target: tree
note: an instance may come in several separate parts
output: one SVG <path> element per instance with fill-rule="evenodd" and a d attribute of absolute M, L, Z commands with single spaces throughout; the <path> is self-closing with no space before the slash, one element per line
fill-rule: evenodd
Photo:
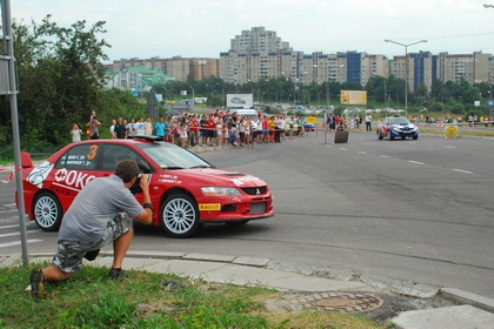
<path fill-rule="evenodd" d="M 103 49 L 110 46 L 104 39 L 100 39 L 96 36 L 105 32 L 104 27 L 105 22 L 100 21 L 88 28 L 85 21 L 78 21 L 67 28 L 61 27 L 51 21 L 48 15 L 39 25 L 32 21 L 30 25 L 13 24 L 14 46 L 19 84 L 18 107 L 21 138 L 21 148 L 30 151 L 41 152 L 58 148 L 70 140 L 69 129 L 74 122 L 84 127 L 93 109 L 103 123 L 115 117 L 114 110 L 118 115 L 126 113 L 126 109 L 138 110 L 142 107 L 135 100 L 116 93 L 102 90 L 105 73 L 103 62 L 108 59 Z M 11 125 L 7 103 L 3 101 L 0 105 L 0 131 L 5 130 L 9 133 L 5 138 L 8 144 L 12 139 L 11 132 L 7 127 Z"/>

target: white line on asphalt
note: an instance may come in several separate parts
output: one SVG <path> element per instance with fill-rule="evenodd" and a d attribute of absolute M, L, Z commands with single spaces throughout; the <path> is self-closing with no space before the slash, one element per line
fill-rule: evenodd
<path fill-rule="evenodd" d="M 20 232 L 14 232 L 12 233 L 0 234 L 0 238 L 12 236 L 16 236 L 20 235 Z M 27 232 L 25 233 L 30 233 L 28 232 Z"/>
<path fill-rule="evenodd" d="M 12 236 L 16 236 L 20 234 L 20 232 L 14 232 L 10 233 L 0 234 L 0 238 L 5 237 Z M 44 232 L 40 229 L 36 229 L 38 230 L 30 230 L 26 231 L 26 234 L 35 233 L 40 233 Z"/>
<path fill-rule="evenodd" d="M 348 149 L 344 148 L 340 148 L 338 149 L 346 151 Z"/>
<path fill-rule="evenodd" d="M 357 153 L 362 154 L 367 154 L 367 153 L 363 151 L 360 151 Z"/>
<path fill-rule="evenodd" d="M 473 172 L 465 170 L 459 169 L 453 169 L 453 171 L 454 171 L 467 174 L 473 174 Z"/>
<path fill-rule="evenodd" d="M 380 155 L 380 157 L 385 158 L 389 158 L 389 156 L 385 155 Z"/>
<path fill-rule="evenodd" d="M 19 225 L 7 225 L 3 226 L 0 226 L 0 229 L 15 228 L 19 227 Z"/>
<path fill-rule="evenodd" d="M 450 149 L 454 149 L 457 147 L 453 146 L 447 146 L 445 148 Z"/>
<path fill-rule="evenodd" d="M 424 165 L 424 163 L 422 162 L 415 161 L 409 160 L 410 163 L 419 164 L 420 165 Z"/>
<path fill-rule="evenodd" d="M 16 242 L 4 243 L 0 244 L 0 248 L 4 248 L 14 246 L 19 245 L 22 243 L 19 241 L 14 241 Z M 42 240 L 34 239 L 30 239 L 32 240 L 27 240 L 27 244 L 28 243 L 42 242 Z"/>

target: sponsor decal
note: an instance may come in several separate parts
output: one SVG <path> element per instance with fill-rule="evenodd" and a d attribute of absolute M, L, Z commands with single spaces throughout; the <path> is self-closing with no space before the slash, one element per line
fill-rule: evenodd
<path fill-rule="evenodd" d="M 39 166 L 34 168 L 28 176 L 27 179 L 28 182 L 38 187 L 38 188 L 42 188 L 43 184 L 43 183 L 51 171 L 54 165 L 51 163 L 47 161 L 46 161 Z"/>
<path fill-rule="evenodd" d="M 252 176 L 242 176 L 244 177 L 239 177 L 231 180 L 231 182 L 237 186 L 240 186 L 248 182 L 256 182 L 260 181 L 260 179 L 256 177 Z"/>
<path fill-rule="evenodd" d="M 161 174 L 159 177 L 158 182 L 163 183 L 167 183 L 180 184 L 183 182 L 177 178 L 179 177 L 175 175 L 164 174 Z"/>
<path fill-rule="evenodd" d="M 68 170 L 64 168 L 58 170 L 55 174 L 55 179 L 59 186 L 64 186 L 72 188 L 76 190 L 80 190 L 88 183 L 96 178 L 94 175 L 90 175 L 86 173 L 80 172 L 76 170 Z"/>
<path fill-rule="evenodd" d="M 209 204 L 199 204 L 199 210 L 202 211 L 217 211 L 221 210 L 221 204 L 217 203 L 213 203 Z"/>

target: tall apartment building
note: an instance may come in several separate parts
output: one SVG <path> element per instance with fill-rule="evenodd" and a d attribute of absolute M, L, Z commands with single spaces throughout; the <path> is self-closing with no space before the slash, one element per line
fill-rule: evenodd
<path fill-rule="evenodd" d="M 141 59 L 135 58 L 118 60 L 113 62 L 111 69 L 114 73 L 119 72 L 128 67 L 145 67 L 151 69 L 157 69 L 179 81 L 186 82 L 189 77 L 195 80 L 201 80 L 210 77 L 218 77 L 219 73 L 218 64 L 218 59 L 210 58 L 183 58 L 179 56 L 173 58 L 163 59 L 157 57 L 153 57 L 149 59 Z"/>
<path fill-rule="evenodd" d="M 280 49 L 289 49 L 289 42 L 283 42 L 280 37 L 277 36 L 276 32 L 272 31 L 266 31 L 264 27 L 254 27 L 250 30 L 246 30 L 242 31 L 240 35 L 235 36 L 235 38 L 231 40 L 231 49 L 240 52 L 254 51 L 257 52 L 272 52 L 276 51 Z"/>
<path fill-rule="evenodd" d="M 493 83 L 492 76 L 492 70 L 491 65 L 494 60 L 492 54 L 483 54 L 480 52 L 475 52 L 472 54 L 462 54 L 450 55 L 447 53 L 440 53 L 437 57 L 437 70 L 436 75 L 437 79 L 445 82 L 450 81 L 458 82 L 464 80 L 471 84 L 485 82 Z"/>
<path fill-rule="evenodd" d="M 284 42 L 272 31 L 267 31 L 262 27 L 256 27 L 249 31 L 244 31 L 231 40 L 231 50 L 220 53 L 219 74 L 220 78 L 230 83 L 239 84 L 254 82 L 272 77 L 285 77 L 298 83 L 307 84 L 316 83 L 320 84 L 327 81 L 352 82 L 365 85 L 373 73 L 384 76 L 388 76 L 387 59 L 379 54 L 370 56 L 365 53 L 350 52 L 333 54 L 325 54 L 318 52 L 311 54 L 305 54 L 300 51 L 295 51 L 290 47 L 288 42 Z"/>
<path fill-rule="evenodd" d="M 434 56 L 429 52 L 410 53 L 406 56 L 394 56 L 391 60 L 382 55 L 370 55 L 364 52 L 349 51 L 325 54 L 319 51 L 309 54 L 294 50 L 273 31 L 268 31 L 263 27 L 254 27 L 250 30 L 244 30 L 230 41 L 231 49 L 220 53 L 219 59 L 209 58 L 188 58 L 176 57 L 165 59 L 155 57 L 148 59 L 140 59 L 134 58 L 115 61 L 112 66 L 113 72 L 118 72 L 127 67 L 138 66 L 159 70 L 176 80 L 185 82 L 189 78 L 200 80 L 210 77 L 219 77 L 226 82 L 236 84 L 252 83 L 273 77 L 291 79 L 297 84 L 323 83 L 327 81 L 356 83 L 365 86 L 373 76 L 389 77 L 393 75 L 401 79 L 408 79 L 409 91 L 413 92 L 423 85 L 430 90 L 435 79 L 445 82 L 465 80 L 470 83 L 487 82 L 494 85 L 494 55 L 477 52 L 472 54 L 452 55 L 444 52 Z"/>
<path fill-rule="evenodd" d="M 429 92 L 432 87 L 435 63 L 434 56 L 429 52 L 422 51 L 418 53 L 409 53 L 407 57 L 403 56 L 394 56 L 390 63 L 390 74 L 400 79 L 406 80 L 408 75 L 408 86 L 410 92 L 414 92 L 423 84 Z M 407 66 L 408 68 L 408 74 L 407 71 Z"/>

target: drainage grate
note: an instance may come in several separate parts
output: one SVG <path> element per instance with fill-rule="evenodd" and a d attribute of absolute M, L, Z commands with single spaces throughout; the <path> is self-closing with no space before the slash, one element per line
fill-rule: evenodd
<path fill-rule="evenodd" d="M 375 295 L 364 294 L 338 293 L 333 292 L 331 293 L 322 293 L 300 296 L 293 296 L 286 298 L 282 301 L 279 301 L 278 306 L 280 306 L 287 311 L 295 312 L 304 309 L 309 309 L 323 311 L 337 311 L 349 314 L 368 312 L 377 309 L 383 305 L 383 301 Z"/>

